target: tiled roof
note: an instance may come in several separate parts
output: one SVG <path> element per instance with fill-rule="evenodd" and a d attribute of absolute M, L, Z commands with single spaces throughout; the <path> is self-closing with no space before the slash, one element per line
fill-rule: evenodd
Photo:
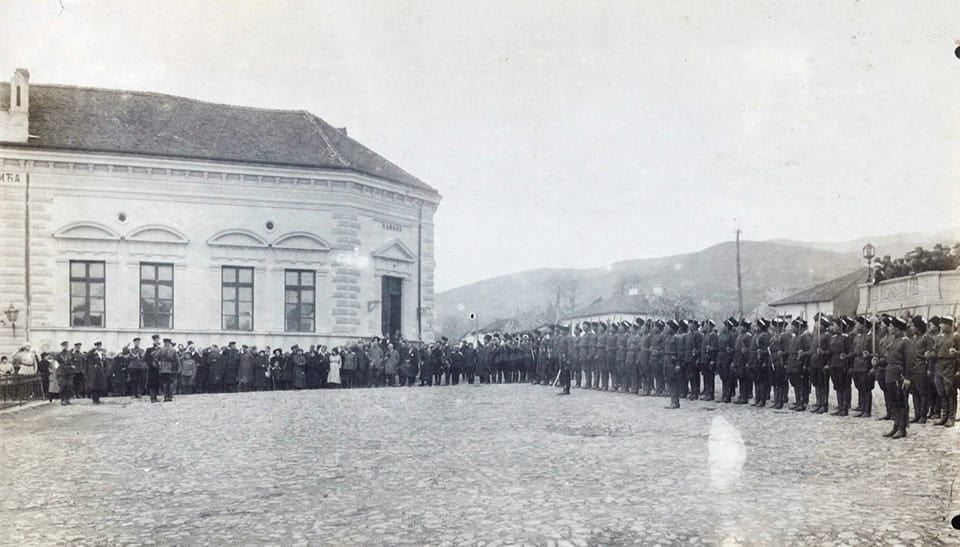
<path fill-rule="evenodd" d="M 859 284 L 867 282 L 869 273 L 866 268 L 860 268 L 856 270 L 837 278 L 811 287 L 776 301 L 769 303 L 772 306 L 831 301 L 852 285 Z"/>
<path fill-rule="evenodd" d="M 434 189 L 309 112 L 252 108 L 205 102 L 166 94 L 54 85 L 32 84 L 29 91 L 29 134 L 37 136 L 22 146 L 41 148 L 132 154 L 206 160 L 217 160 L 300 167 L 343 169 L 355 171 L 434 193 Z M 0 84 L 0 106 L 9 105 L 10 84 Z"/>
<path fill-rule="evenodd" d="M 646 297 L 642 295 L 618 295 L 602 299 L 587 306 L 564 318 L 567 319 L 596 316 L 610 314 L 641 315 L 649 313 L 648 301 Z"/>

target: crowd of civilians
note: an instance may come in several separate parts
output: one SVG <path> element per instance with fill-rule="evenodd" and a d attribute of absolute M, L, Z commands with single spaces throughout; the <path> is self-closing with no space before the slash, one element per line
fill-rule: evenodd
<path fill-rule="evenodd" d="M 892 259 L 889 255 L 882 257 L 876 257 L 872 265 L 873 271 L 873 280 L 875 284 L 881 281 L 932 271 L 943 271 L 960 269 L 960 243 L 956 243 L 952 248 L 942 244 L 936 244 L 932 250 L 927 250 L 921 247 L 917 247 L 913 250 L 905 254 L 903 258 Z"/>
<path fill-rule="evenodd" d="M 447 338 L 428 344 L 376 337 L 330 348 L 325 345 L 312 345 L 306 348 L 294 345 L 288 349 L 239 345 L 235 342 L 201 348 L 189 341 L 182 345 L 155 335 L 150 347 L 141 347 L 141 338 L 135 338 L 118 352 L 108 352 L 101 342 L 95 342 L 93 348 L 85 349 L 81 343 L 61 342 L 61 351 L 36 354 L 29 346 L 22 347 L 10 362 L 4 357 L 0 366 L 0 374 L 35 375 L 40 376 L 46 398 L 69 405 L 72 397 L 89 397 L 96 405 L 103 396 L 149 396 L 151 401 L 170 400 L 176 394 L 402 386 L 456 385 L 460 383 L 507 383 L 525 380 L 534 357 L 532 337 L 509 338 L 494 354 L 489 347 L 478 349 L 471 343 L 450 344 Z"/>

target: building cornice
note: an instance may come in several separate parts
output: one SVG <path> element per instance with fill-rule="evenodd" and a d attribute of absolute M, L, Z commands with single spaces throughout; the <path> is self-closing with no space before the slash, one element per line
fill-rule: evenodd
<path fill-rule="evenodd" d="M 133 156 L 65 151 L 37 150 L 0 145 L 0 159 L 3 169 L 27 172 L 82 175 L 109 175 L 148 180 L 165 179 L 190 183 L 218 183 L 231 186 L 243 185 L 243 192 L 274 189 L 310 188 L 343 191 L 372 197 L 376 199 L 403 203 L 413 207 L 437 208 L 441 199 L 439 194 L 411 187 L 351 170 L 305 168 L 220 161 L 208 161 L 144 156 Z"/>

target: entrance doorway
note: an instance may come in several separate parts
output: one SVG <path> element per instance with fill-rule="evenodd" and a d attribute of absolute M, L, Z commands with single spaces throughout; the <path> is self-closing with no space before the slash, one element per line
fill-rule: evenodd
<path fill-rule="evenodd" d="M 382 276 L 382 310 L 381 325 L 383 335 L 388 338 L 394 338 L 402 332 L 402 279 L 397 277 Z"/>

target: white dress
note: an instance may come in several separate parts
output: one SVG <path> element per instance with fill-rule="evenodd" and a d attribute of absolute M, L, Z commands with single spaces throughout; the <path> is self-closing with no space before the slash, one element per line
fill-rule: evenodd
<path fill-rule="evenodd" d="M 341 382 L 340 378 L 341 358 L 339 355 L 330 354 L 330 367 L 328 375 L 327 384 L 340 384 Z"/>

